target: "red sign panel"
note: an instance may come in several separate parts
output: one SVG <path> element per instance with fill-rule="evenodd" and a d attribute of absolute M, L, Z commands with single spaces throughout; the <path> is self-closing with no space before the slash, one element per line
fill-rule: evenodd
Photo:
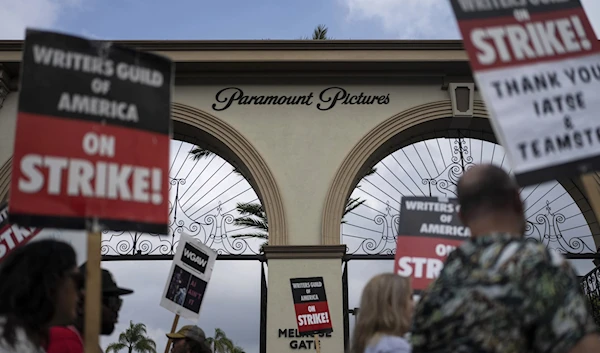
<path fill-rule="evenodd" d="M 168 222 L 168 181 L 170 130 L 170 109 L 173 65 L 168 59 L 152 54 L 138 52 L 106 42 L 90 41 L 80 38 L 42 31 L 28 31 L 23 54 L 23 65 L 10 194 L 10 217 L 12 222 L 25 226 L 77 229 L 89 229 L 94 218 L 102 229 L 136 231 L 166 234 Z"/>
<path fill-rule="evenodd" d="M 0 205 L 0 262 L 14 250 L 19 247 L 27 243 L 41 231 L 41 228 L 21 227 L 17 225 L 11 225 L 8 220 L 8 205 L 5 203 Z"/>
<path fill-rule="evenodd" d="M 403 197 L 401 204 L 399 232 L 395 257 L 394 272 L 405 277 L 411 277 L 413 289 L 419 291 L 426 289 L 429 284 L 437 278 L 444 265 L 447 255 L 451 252 L 470 236 L 469 228 L 463 226 L 458 217 L 459 206 L 456 199 L 440 199 L 433 197 Z"/>
<path fill-rule="evenodd" d="M 290 279 L 298 329 L 300 333 L 312 334 L 321 333 L 328 333 L 333 332 L 323 279 L 322 277 L 313 277 L 311 278 L 296 278 Z"/>

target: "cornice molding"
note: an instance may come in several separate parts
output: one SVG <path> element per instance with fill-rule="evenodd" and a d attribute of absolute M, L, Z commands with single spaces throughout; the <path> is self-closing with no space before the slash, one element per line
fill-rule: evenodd
<path fill-rule="evenodd" d="M 293 246 L 289 245 L 285 246 L 272 245 L 264 246 L 264 253 L 267 259 L 267 260 L 272 259 L 341 259 L 345 254 L 347 249 L 346 245 L 301 245 Z"/>

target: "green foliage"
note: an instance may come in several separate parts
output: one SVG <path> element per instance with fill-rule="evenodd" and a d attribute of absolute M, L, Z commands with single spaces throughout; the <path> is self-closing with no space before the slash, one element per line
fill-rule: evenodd
<path fill-rule="evenodd" d="M 211 348 L 214 353 L 244 353 L 244 350 L 240 347 L 235 345 L 231 339 L 229 339 L 223 330 L 216 327 L 214 337 L 207 337 L 207 342 Z"/>
<path fill-rule="evenodd" d="M 118 342 L 112 343 L 106 348 L 106 353 L 110 353 L 112 352 L 117 353 L 124 350 L 130 353 L 134 352 L 139 353 L 156 353 L 156 345 L 155 341 L 148 337 L 146 327 L 143 323 L 134 323 L 130 320 L 130 327 L 123 332 L 119 336 Z"/>

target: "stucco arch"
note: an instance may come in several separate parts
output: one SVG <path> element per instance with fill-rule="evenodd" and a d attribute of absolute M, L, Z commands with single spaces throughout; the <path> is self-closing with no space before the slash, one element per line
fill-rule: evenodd
<path fill-rule="evenodd" d="M 282 197 L 274 177 L 264 160 L 255 147 L 239 132 L 230 125 L 218 118 L 199 109 L 180 103 L 172 103 L 173 138 L 195 144 L 211 150 L 240 170 L 242 174 L 246 177 L 261 201 L 267 215 L 269 223 L 269 245 L 288 245 L 288 236 Z M 10 182 L 12 157 L 0 167 L 0 200 L 7 199 Z"/>
<path fill-rule="evenodd" d="M 333 245 L 340 244 L 340 225 L 347 200 L 358 183 L 367 170 L 382 159 L 397 149 L 399 145 L 407 145 L 428 138 L 448 136 L 447 131 L 451 129 L 460 129 L 481 131 L 483 141 L 496 142 L 484 103 L 478 100 L 474 101 L 473 118 L 452 118 L 452 106 L 450 100 L 432 102 L 411 108 L 389 118 L 368 132 L 354 147 L 343 161 L 334 178 L 326 196 L 322 220 L 322 244 Z M 596 217 L 583 191 L 583 187 L 579 179 L 557 179 L 576 202 L 593 234 L 600 234 L 600 229 Z M 600 184 L 600 178 L 597 174 L 595 180 Z"/>

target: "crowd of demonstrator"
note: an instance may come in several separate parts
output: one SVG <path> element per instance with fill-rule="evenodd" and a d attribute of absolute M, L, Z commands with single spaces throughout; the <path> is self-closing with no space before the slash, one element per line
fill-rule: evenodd
<path fill-rule="evenodd" d="M 524 238 L 525 224 L 524 208 L 517 185 L 505 171 L 492 165 L 479 165 L 468 170 L 459 181 L 457 189 L 461 221 L 470 228 L 472 236 L 449 255 L 439 276 L 414 306 L 410 279 L 394 274 L 383 274 L 373 277 L 364 288 L 349 353 L 471 352 L 496 353 L 546 352 L 551 353 L 600 352 L 600 335 L 574 272 L 564 257 Z M 84 294 L 83 289 L 85 266 L 77 267 L 75 251 L 67 244 L 51 239 L 29 244 L 12 252 L 0 265 L 0 353 L 83 353 Z M 108 271 L 102 270 L 102 335 L 109 335 L 113 332 L 123 295 L 132 294 L 131 290 L 119 288 Z M 166 335 L 173 341 L 172 353 L 211 353 L 204 331 L 196 326 L 185 326 L 176 333 Z"/>

